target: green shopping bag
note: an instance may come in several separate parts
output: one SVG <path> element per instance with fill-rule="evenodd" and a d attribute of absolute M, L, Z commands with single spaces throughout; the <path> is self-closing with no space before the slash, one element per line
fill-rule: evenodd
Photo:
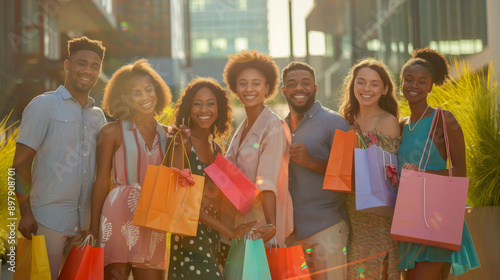
<path fill-rule="evenodd" d="M 271 275 L 267 260 L 264 244 L 262 239 L 254 240 L 249 239 L 245 238 L 236 239 L 232 239 L 230 248 L 224 270 L 224 279 L 229 280 L 251 280 L 255 279 L 266 280 L 271 280 Z"/>

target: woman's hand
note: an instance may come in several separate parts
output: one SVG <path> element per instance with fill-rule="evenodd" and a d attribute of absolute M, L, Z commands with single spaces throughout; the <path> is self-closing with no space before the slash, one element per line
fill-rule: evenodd
<path fill-rule="evenodd" d="M 268 225 L 261 227 L 253 231 L 252 234 L 253 240 L 258 240 L 256 239 L 262 238 L 264 242 L 265 243 L 272 239 L 275 235 L 276 234 L 276 230 L 275 226 L 271 225 Z"/>
<path fill-rule="evenodd" d="M 179 127 L 179 128 L 174 124 L 169 127 L 168 128 L 168 132 L 167 136 L 168 138 L 172 138 L 176 135 L 179 130 L 181 131 L 181 136 L 183 140 L 184 143 L 187 143 L 188 140 L 191 135 L 191 133 L 190 129 L 186 126 L 182 124 Z M 178 137 L 175 139 L 176 143 L 175 141 L 176 144 L 180 142 L 179 141 L 180 136 L 176 136 Z"/>
<path fill-rule="evenodd" d="M 97 231 L 92 230 L 88 229 L 90 230 L 83 230 L 82 233 L 82 239 L 85 240 L 89 234 L 90 235 L 91 235 L 93 239 L 91 240 L 93 240 L 93 244 L 91 245 L 95 246 L 97 242 Z"/>
<path fill-rule="evenodd" d="M 235 229 L 233 231 L 231 236 L 228 236 L 233 239 L 237 239 L 244 235 L 246 233 L 250 231 L 257 223 L 257 221 L 253 221 L 253 222 L 242 224 Z"/>
<path fill-rule="evenodd" d="M 407 169 L 415 171 L 418 171 L 418 167 L 414 164 L 410 163 L 408 163 L 407 162 L 403 164 L 402 169 Z"/>

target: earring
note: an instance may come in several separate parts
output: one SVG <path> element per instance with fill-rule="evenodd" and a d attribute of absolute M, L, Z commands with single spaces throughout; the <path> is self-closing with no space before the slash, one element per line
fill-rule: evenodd
<path fill-rule="evenodd" d="M 188 116 L 187 127 L 190 128 L 190 116 Z"/>

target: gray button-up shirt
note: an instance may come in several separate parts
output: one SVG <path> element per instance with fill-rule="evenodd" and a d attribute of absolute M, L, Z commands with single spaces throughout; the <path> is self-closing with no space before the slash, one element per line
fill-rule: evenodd
<path fill-rule="evenodd" d="M 51 229 L 70 235 L 76 235 L 77 231 L 88 228 L 90 221 L 90 200 L 95 173 L 96 155 L 96 141 L 99 130 L 107 122 L 101 109 L 94 106 L 94 101 L 91 97 L 83 109 L 78 101 L 74 99 L 65 87 L 61 86 L 55 91 L 45 93 L 33 99 L 24 111 L 17 141 L 37 151 L 32 167 L 31 198 L 30 202 L 34 216 L 37 222 Z"/>
<path fill-rule="evenodd" d="M 289 189 L 292 197 L 294 212 L 294 222 L 297 239 L 302 239 L 311 236 L 320 231 L 336 224 L 342 220 L 345 210 L 341 209 L 345 200 L 345 195 L 341 193 L 322 189 L 324 179 L 324 175 L 291 161 L 289 168 Z M 348 122 L 337 113 L 323 107 L 318 100 L 314 105 L 305 113 L 304 117 L 292 133 L 292 144 L 305 144 L 310 155 L 317 158 L 328 160 L 336 128 L 346 132 L 349 128 Z M 290 114 L 285 119 L 286 123 L 290 126 Z"/>

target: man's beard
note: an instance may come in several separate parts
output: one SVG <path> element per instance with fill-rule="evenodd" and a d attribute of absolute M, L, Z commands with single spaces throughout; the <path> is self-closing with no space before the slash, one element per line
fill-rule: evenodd
<path fill-rule="evenodd" d="M 313 105 L 315 101 L 315 94 L 311 95 L 313 96 L 309 96 L 307 101 L 304 105 L 300 106 L 299 106 L 292 102 L 292 100 L 287 96 L 285 97 L 288 104 L 293 110 L 294 111 L 299 114 L 302 114 L 308 111 Z"/>

